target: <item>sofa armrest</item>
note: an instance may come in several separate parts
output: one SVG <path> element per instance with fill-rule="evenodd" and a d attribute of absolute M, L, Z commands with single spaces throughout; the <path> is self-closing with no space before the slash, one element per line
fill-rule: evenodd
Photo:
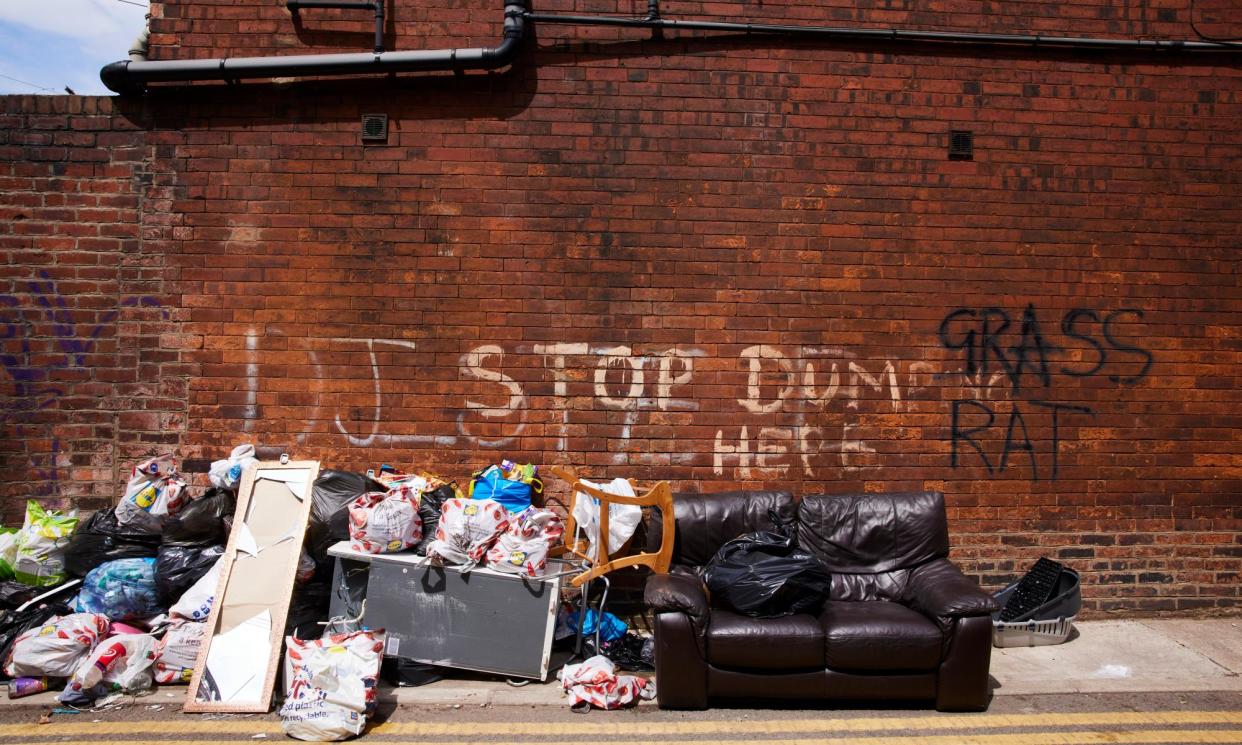
<path fill-rule="evenodd" d="M 646 604 L 654 613 L 681 612 L 689 616 L 695 632 L 700 636 L 704 634 L 710 619 L 710 608 L 707 590 L 702 581 L 695 575 L 684 573 L 675 574 L 656 574 L 649 577 L 645 586 L 644 599 Z"/>
<path fill-rule="evenodd" d="M 934 618 L 951 618 L 989 615 L 1000 608 L 996 600 L 965 575 L 947 559 L 937 559 L 911 570 L 903 596 L 903 602 Z"/>

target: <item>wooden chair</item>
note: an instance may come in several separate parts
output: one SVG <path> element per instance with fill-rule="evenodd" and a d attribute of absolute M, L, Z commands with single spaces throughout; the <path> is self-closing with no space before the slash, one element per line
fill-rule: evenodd
<path fill-rule="evenodd" d="M 566 515 L 565 552 L 586 562 L 590 568 L 572 579 L 570 584 L 580 588 L 584 583 L 618 569 L 631 566 L 646 566 L 659 575 L 667 573 L 670 565 L 674 542 L 675 519 L 671 489 L 667 481 L 657 482 L 646 491 L 633 497 L 615 495 L 584 484 L 573 468 L 557 465 L 548 469 L 556 476 L 570 483 L 573 493 L 581 492 L 600 501 L 599 534 L 596 544 L 597 556 L 591 557 L 589 539 L 577 537 L 577 525 L 572 513 L 572 502 Z M 640 553 L 611 558 L 608 546 L 610 503 L 660 508 L 663 531 L 661 545 L 658 551 Z M 635 482 L 631 479 L 630 484 L 637 490 Z"/>

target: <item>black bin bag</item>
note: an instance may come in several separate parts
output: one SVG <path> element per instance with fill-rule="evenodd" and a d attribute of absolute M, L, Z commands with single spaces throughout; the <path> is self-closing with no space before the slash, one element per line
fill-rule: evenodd
<path fill-rule="evenodd" d="M 774 617 L 793 614 L 818 612 L 830 591 L 831 576 L 815 556 L 797 547 L 795 538 L 773 509 L 768 514 L 776 530 L 748 533 L 726 542 L 700 571 L 714 599 L 742 614 L 757 617 Z"/>
<path fill-rule="evenodd" d="M 84 526 L 80 526 L 71 536 L 64 558 L 66 572 L 73 577 L 82 577 L 101 564 L 119 559 L 156 557 L 161 541 L 160 535 L 134 531 L 118 523 L 113 508 L 94 512 Z"/>
<path fill-rule="evenodd" d="M 0 666 L 6 661 L 18 636 L 30 629 L 43 625 L 53 617 L 67 615 L 74 611 L 69 607 L 60 602 L 48 600 L 34 605 L 20 612 L 13 610 L 0 610 Z M 8 678 L 0 669 L 0 679 Z"/>
<path fill-rule="evenodd" d="M 443 484 L 435 489 L 423 493 L 419 505 L 419 513 L 423 531 L 421 540 L 414 548 L 414 552 L 419 555 L 426 555 L 427 546 L 435 539 L 435 535 L 444 502 L 456 496 L 452 484 Z"/>
<path fill-rule="evenodd" d="M 235 495 L 230 489 L 212 488 L 198 498 L 184 505 L 180 511 L 166 521 L 163 532 L 163 544 L 159 549 L 155 566 L 155 585 L 157 598 L 162 605 L 168 606 L 174 603 L 213 566 L 223 553 L 229 534 L 235 509 Z"/>
<path fill-rule="evenodd" d="M 178 513 L 168 518 L 163 529 L 163 546 L 197 547 L 201 548 L 226 544 L 235 510 L 235 497 L 231 490 L 220 488 L 211 488 L 200 497 L 185 504 Z"/>
<path fill-rule="evenodd" d="M 327 562 L 327 549 L 337 542 L 349 539 L 348 524 L 348 505 L 359 496 L 372 491 L 385 492 L 386 488 L 366 475 L 329 469 L 321 471 L 313 486 L 312 507 L 306 534 L 305 548 L 319 566 Z"/>
<path fill-rule="evenodd" d="M 154 568 L 156 596 L 161 605 L 167 607 L 173 604 L 195 583 L 204 576 L 224 553 L 225 545 L 205 546 L 187 546 L 165 545 L 160 548 Z"/>

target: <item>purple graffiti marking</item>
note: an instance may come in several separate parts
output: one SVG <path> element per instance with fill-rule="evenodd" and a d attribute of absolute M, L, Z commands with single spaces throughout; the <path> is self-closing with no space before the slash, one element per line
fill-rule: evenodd
<path fill-rule="evenodd" d="M 57 462 L 61 449 L 60 440 L 53 438 L 50 453 L 32 456 L 29 460 L 31 478 L 38 483 L 33 492 L 33 496 L 40 497 L 59 496 L 60 470 Z"/>
<path fill-rule="evenodd" d="M 68 303 L 46 272 L 40 272 L 40 279 L 27 282 L 28 293 L 37 308 L 25 310 L 20 298 L 14 295 L 0 295 L 0 358 L 0 362 L 14 383 L 14 394 L 11 400 L 4 402 L 0 423 L 6 420 L 23 421 L 33 412 L 51 407 L 65 392 L 63 388 L 42 385 L 50 380 L 53 371 L 81 367 L 87 355 L 93 352 L 100 336 L 117 318 L 123 307 L 160 307 L 159 299 L 149 296 L 132 296 L 121 298 L 118 308 L 103 313 L 100 322 L 92 327 L 86 327 L 73 321 Z M 56 348 L 63 356 L 50 362 L 36 363 L 31 346 L 36 321 L 49 322 Z"/>

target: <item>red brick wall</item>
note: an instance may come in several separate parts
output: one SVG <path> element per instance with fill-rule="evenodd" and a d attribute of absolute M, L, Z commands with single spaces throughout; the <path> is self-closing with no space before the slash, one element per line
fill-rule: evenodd
<path fill-rule="evenodd" d="M 143 252 L 141 218 L 155 190 L 146 167 L 146 134 L 115 114 L 108 98 L 13 96 L 0 99 L 0 322 L 0 428 L 0 517 L 6 525 L 19 524 L 26 499 L 34 496 L 58 506 L 98 507 L 113 502 L 120 468 L 137 454 L 179 442 L 185 421 L 186 379 L 174 369 L 179 352 L 160 343 L 178 316 L 175 306 L 163 293 L 163 260 Z M 148 215 L 147 237 L 158 231 L 159 215 Z"/>
<path fill-rule="evenodd" d="M 819 46 L 768 40 L 647 40 L 643 32 L 540 27 L 514 68 L 501 75 L 202 88 L 125 105 L 124 120 L 148 131 L 151 177 L 169 199 L 142 210 L 143 254 L 164 259 L 162 290 L 181 322 L 167 340 L 188 383 L 185 454 L 213 456 L 249 438 L 339 467 L 424 466 L 458 478 L 500 456 L 673 482 L 685 490 L 777 485 L 803 493 L 940 488 L 949 502 L 955 557 L 991 587 L 1010 580 L 1043 554 L 1081 569 L 1090 610 L 1223 611 L 1240 605 L 1239 286 L 1242 78 L 1235 64 L 1091 55 Z M 665 15 L 1011 32 L 1192 37 L 1187 8 L 1077 4 L 970 4 L 919 13 L 831 4 L 755 5 L 665 4 Z M 305 12 L 300 31 L 277 4 L 233 1 L 166 4 L 154 27 L 157 58 L 369 49 L 369 25 Z M 423 4 L 393 9 L 390 48 L 495 44 L 500 8 Z M 361 113 L 387 113 L 392 131 L 386 145 L 361 144 Z M 974 132 L 974 161 L 947 160 L 948 132 Z M 539 10 L 640 14 L 646 8 L 560 3 Z"/>

